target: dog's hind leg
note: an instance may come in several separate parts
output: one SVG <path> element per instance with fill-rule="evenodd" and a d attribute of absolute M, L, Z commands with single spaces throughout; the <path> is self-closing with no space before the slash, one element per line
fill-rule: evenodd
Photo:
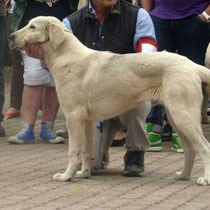
<path fill-rule="evenodd" d="M 84 124 L 82 120 L 78 117 L 76 115 L 78 114 L 74 113 L 74 118 L 73 115 L 66 117 L 67 125 L 69 136 L 69 162 L 68 166 L 66 170 L 63 174 L 59 173 L 53 176 L 53 179 L 59 181 L 71 181 L 71 180 L 78 170 L 79 170 L 81 161 L 80 156 L 82 148 L 82 144 L 84 141 L 85 135 L 84 128 Z"/>
<path fill-rule="evenodd" d="M 175 124 L 172 119 L 169 113 L 167 115 L 171 125 L 176 131 L 180 139 L 181 139 L 184 150 L 184 166 L 182 170 L 183 171 L 178 171 L 177 170 L 175 179 L 180 180 L 185 180 L 190 179 L 191 174 L 194 163 L 195 158 L 196 154 L 195 148 L 194 147 L 191 141 L 177 128 L 176 128 Z"/>
<path fill-rule="evenodd" d="M 210 146 L 208 142 L 204 136 L 202 130 L 200 120 L 201 113 L 199 105 L 195 104 L 190 105 L 188 102 L 186 105 L 183 98 L 183 102 L 179 104 L 176 104 L 176 107 L 168 105 L 167 108 L 176 130 L 180 135 L 181 133 L 181 139 L 184 135 L 187 139 L 187 141 L 191 141 L 192 143 L 198 151 L 200 155 L 204 165 L 204 177 L 199 178 L 197 183 L 200 185 L 209 185 L 210 183 Z M 187 174 L 180 174 L 180 177 L 186 176 L 189 171 L 188 172 L 189 169 L 187 165 L 184 168 L 184 170 L 187 169 L 187 173 L 183 172 Z M 189 161 L 190 160 L 189 158 L 185 160 L 185 164 L 194 163 Z M 185 157 L 188 155 L 192 155 L 187 151 Z M 188 144 L 183 143 L 186 147 Z"/>
<path fill-rule="evenodd" d="M 82 162 L 82 166 L 80 171 L 77 171 L 76 177 L 85 178 L 89 178 L 91 173 L 91 169 L 90 171 L 91 166 L 92 150 L 93 135 L 94 131 L 94 123 L 90 121 L 86 121 L 84 126 L 85 134 L 84 143 L 83 141 L 81 154 Z"/>

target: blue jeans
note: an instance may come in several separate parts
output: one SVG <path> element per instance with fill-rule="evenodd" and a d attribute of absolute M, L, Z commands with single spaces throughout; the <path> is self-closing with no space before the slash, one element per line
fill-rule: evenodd
<path fill-rule="evenodd" d="M 2 110 L 3 112 L 3 107 L 5 98 L 4 93 L 4 76 L 3 69 L 4 71 L 5 54 L 6 35 L 6 17 L 2 16 L 0 16 L 0 48 L 0 122 L 2 121 L 4 116 L 3 115 Z"/>
<path fill-rule="evenodd" d="M 208 24 L 201 20 L 199 16 L 195 16 L 187 18 L 176 20 L 167 20 L 161 19 L 151 15 L 154 24 L 157 41 L 159 47 L 159 51 L 166 50 L 170 52 L 176 52 L 179 54 L 187 57 L 191 60 L 200 65 L 204 65 L 205 57 L 206 50 L 209 42 L 209 35 Z M 162 109 L 158 106 L 154 106 L 149 114 L 146 122 L 150 122 L 154 124 L 162 125 Z"/>
<path fill-rule="evenodd" d="M 199 16 L 195 16 L 187 18 L 176 20 L 165 20 L 158 18 L 154 16 L 151 16 L 154 24 L 157 41 L 159 47 L 159 51 L 166 50 L 170 52 L 176 52 L 181 55 L 185 56 L 196 63 L 204 66 L 205 56 L 206 51 L 209 41 L 209 35 L 208 24 L 201 20 Z"/>

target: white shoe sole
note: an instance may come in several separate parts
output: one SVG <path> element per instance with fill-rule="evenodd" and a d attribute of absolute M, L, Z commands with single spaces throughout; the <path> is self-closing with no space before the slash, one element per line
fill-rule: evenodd
<path fill-rule="evenodd" d="M 9 137 L 8 139 L 8 143 L 11 144 L 32 144 L 36 142 L 33 140 L 29 140 L 25 141 L 17 139 L 13 137 Z"/>
<path fill-rule="evenodd" d="M 146 149 L 146 151 L 150 151 L 153 152 L 157 151 L 158 152 L 162 150 L 162 146 L 158 146 L 160 147 L 150 147 Z"/>
<path fill-rule="evenodd" d="M 51 144 L 55 144 L 64 143 L 65 141 L 65 139 L 63 137 L 57 136 L 56 139 L 49 140 L 43 139 L 40 137 L 39 138 L 40 141 L 46 142 Z"/>
<path fill-rule="evenodd" d="M 54 133 L 58 136 L 60 136 L 64 138 L 68 138 L 69 136 L 68 135 L 68 131 L 64 129 L 63 130 L 61 129 L 62 130 L 58 130 Z"/>
<path fill-rule="evenodd" d="M 185 151 L 182 149 L 177 149 L 173 147 L 171 147 L 171 151 L 179 153 L 183 153 Z"/>
<path fill-rule="evenodd" d="M 53 144 L 57 144 L 66 142 L 65 141 L 65 139 L 57 139 L 56 137 L 56 140 L 48 140 L 48 143 Z"/>

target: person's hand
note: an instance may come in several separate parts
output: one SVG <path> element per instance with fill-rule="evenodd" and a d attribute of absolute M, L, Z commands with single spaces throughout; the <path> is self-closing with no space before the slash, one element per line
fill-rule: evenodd
<path fill-rule="evenodd" d="M 9 0 L 0 0 L 0 4 L 7 4 Z"/>
<path fill-rule="evenodd" d="M 152 107 L 153 106 L 160 104 L 159 103 L 159 101 L 157 100 L 153 100 L 155 99 L 151 100 Z"/>
<path fill-rule="evenodd" d="M 207 21 L 203 14 L 199 14 L 200 19 L 205 22 L 207 23 Z"/>
<path fill-rule="evenodd" d="M 44 60 L 44 55 L 42 50 L 40 46 L 41 45 L 36 43 L 34 44 L 26 44 L 25 49 L 26 53 L 27 51 L 28 56 L 36 58 L 42 60 Z"/>

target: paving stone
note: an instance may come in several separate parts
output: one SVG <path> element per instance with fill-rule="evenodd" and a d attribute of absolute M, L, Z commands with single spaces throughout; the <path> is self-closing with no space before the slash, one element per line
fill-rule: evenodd
<path fill-rule="evenodd" d="M 3 124 L 6 130 L 7 136 L 0 139 L 0 210 L 73 210 L 77 209 L 82 210 L 111 210 L 113 209 L 128 210 L 210 210 L 210 187 L 197 187 L 196 182 L 199 176 L 202 176 L 203 170 L 202 161 L 198 155 L 196 158 L 191 180 L 187 181 L 179 181 L 175 180 L 175 172 L 180 170 L 183 165 L 183 154 L 178 154 L 170 151 L 170 143 L 164 143 L 164 148 L 163 152 L 147 152 L 145 159 L 146 168 L 142 177 L 129 178 L 122 176 L 123 166 L 123 159 L 126 149 L 125 147 L 120 147 L 110 148 L 110 165 L 106 170 L 97 172 L 89 179 L 75 179 L 71 182 L 64 183 L 53 181 L 52 176 L 56 173 L 65 171 L 68 163 L 68 142 L 62 145 L 51 145 L 37 141 L 32 145 L 8 145 L 7 140 L 8 136 L 16 134 L 21 129 L 22 123 L 21 117 L 4 121 Z M 58 115 L 56 122 L 56 128 L 64 127 L 65 123 L 63 114 L 60 109 Z M 203 125 L 204 135 L 210 140 L 210 125 Z M 9 84 L 6 84 L 6 100 L 4 109 L 6 110 L 8 106 L 9 92 Z M 39 133 L 40 125 L 40 115 L 39 113 L 35 129 L 36 135 Z"/>

